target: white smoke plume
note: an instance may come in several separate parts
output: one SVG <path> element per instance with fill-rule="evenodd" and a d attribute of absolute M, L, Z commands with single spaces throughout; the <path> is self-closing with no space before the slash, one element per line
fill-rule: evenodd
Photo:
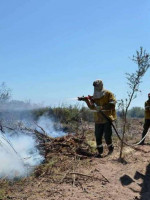
<path fill-rule="evenodd" d="M 30 135 L 24 134 L 18 130 L 16 129 L 15 133 L 10 131 L 11 132 L 4 133 L 0 132 L 0 163 L 1 161 L 0 168 L 0 178 L 4 178 L 11 179 L 25 177 L 29 175 L 34 169 L 37 166 L 44 160 L 44 157 L 42 156 L 37 148 L 37 140 Z M 66 133 L 62 131 L 62 129 L 61 125 L 57 122 L 57 123 L 46 115 L 42 116 L 41 116 L 37 122 L 38 127 L 35 125 L 31 119 L 31 117 L 28 119 L 21 121 L 15 119 L 12 124 L 18 123 L 22 123 L 26 126 L 31 126 L 28 128 L 36 129 L 40 132 L 45 131 L 45 133 L 52 137 L 60 137 L 65 135 Z"/>
<path fill-rule="evenodd" d="M 11 179 L 25 177 L 29 175 L 33 171 L 35 167 L 39 165 L 44 159 L 37 147 L 38 143 L 33 136 L 26 133 L 20 132 L 19 123 L 22 127 L 26 127 L 32 129 L 36 129 L 40 132 L 45 131 L 45 133 L 52 137 L 60 137 L 66 134 L 63 130 L 60 124 L 54 120 L 50 119 L 47 115 L 42 116 L 38 119 L 36 123 L 34 123 L 34 118 L 31 111 L 34 108 L 41 107 L 34 104 L 34 106 L 29 103 L 18 101 L 12 101 L 1 105 L 0 112 L 0 123 L 6 127 L 10 127 L 16 131 L 7 131 L 10 129 L 6 129 L 4 135 L 0 130 L 0 178 L 4 178 Z"/>
<path fill-rule="evenodd" d="M 66 135 L 66 134 L 63 130 L 62 132 L 62 128 L 60 124 L 61 123 L 56 122 L 58 123 L 56 123 L 46 115 L 44 115 L 40 117 L 37 123 L 40 127 L 42 127 L 47 134 L 52 137 L 60 137 Z M 40 130 L 42 129 L 38 128 L 39 131 L 42 131 Z"/>
<path fill-rule="evenodd" d="M 43 160 L 44 159 L 40 154 L 37 148 L 36 147 L 36 142 L 34 138 L 30 136 L 26 135 L 15 135 L 13 136 L 8 133 L 4 135 L 0 133 L 0 162 L 1 160 L 0 169 L 0 178 L 4 178 L 11 179 L 18 177 L 18 178 L 27 176 L 33 171 L 34 167 L 40 164 Z"/>

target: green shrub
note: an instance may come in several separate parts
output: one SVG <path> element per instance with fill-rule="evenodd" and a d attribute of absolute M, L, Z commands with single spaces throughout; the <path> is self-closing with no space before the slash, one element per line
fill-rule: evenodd
<path fill-rule="evenodd" d="M 132 118 L 144 118 L 144 109 L 140 107 L 134 107 L 130 109 L 128 113 L 128 116 Z"/>
<path fill-rule="evenodd" d="M 77 122 L 81 120 L 81 118 L 85 121 L 89 121 L 89 122 L 93 121 L 93 114 L 88 108 L 84 107 L 81 108 L 75 105 L 74 106 L 70 105 L 71 106 L 62 106 L 51 108 L 53 107 L 47 107 L 33 110 L 32 113 L 34 117 L 35 120 L 37 120 L 40 116 L 45 115 L 46 115 L 51 118 L 60 121 L 62 123 Z"/>

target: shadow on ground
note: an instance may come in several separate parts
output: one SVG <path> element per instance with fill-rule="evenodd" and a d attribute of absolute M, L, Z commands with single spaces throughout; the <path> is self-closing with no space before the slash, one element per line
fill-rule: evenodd
<path fill-rule="evenodd" d="M 142 188 L 140 194 L 141 195 L 140 200 L 150 200 L 150 164 L 149 164 L 146 169 L 146 171 L 145 175 L 143 175 L 139 173 L 139 178 L 141 177 L 143 179 L 143 183 L 141 185 Z M 138 177 L 134 177 L 137 178 L 138 178 Z"/>
<path fill-rule="evenodd" d="M 130 176 L 126 175 L 125 175 L 121 177 L 120 176 L 120 181 L 123 186 L 127 186 L 134 182 L 136 183 L 136 180 L 142 179 L 143 181 L 143 183 L 142 184 L 138 184 L 137 182 L 137 184 L 141 187 L 140 196 L 138 199 L 137 197 L 134 199 L 139 200 L 150 200 L 150 164 L 146 167 L 146 171 L 145 175 L 137 171 L 136 172 L 134 176 L 134 178 L 133 180 Z"/>

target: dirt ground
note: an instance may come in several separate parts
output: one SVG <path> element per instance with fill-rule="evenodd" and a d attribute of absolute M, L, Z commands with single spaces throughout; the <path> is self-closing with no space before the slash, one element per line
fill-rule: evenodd
<path fill-rule="evenodd" d="M 3 195 L 0 199 L 7 200 L 11 199 L 20 200 L 76 200 L 80 199 L 85 200 L 149 200 L 150 198 L 150 143 L 142 146 L 138 146 L 134 149 L 126 146 L 124 149 L 124 159 L 122 163 L 118 161 L 119 153 L 119 149 L 118 142 L 115 142 L 115 149 L 113 154 L 107 156 L 107 149 L 105 145 L 105 149 L 103 158 L 97 158 L 93 156 L 83 159 L 79 159 L 73 167 L 71 171 L 69 167 L 64 170 L 61 174 L 61 178 L 58 182 L 55 177 L 52 173 L 46 173 L 42 175 L 37 176 L 33 175 L 27 178 L 13 182 L 6 183 L 4 179 L 0 186 L 5 186 L 5 191 L 3 191 Z M 73 161 L 68 156 L 67 161 L 68 163 Z M 147 139 L 147 142 L 150 142 L 149 139 Z M 138 126 L 135 127 L 139 130 Z M 62 166 L 64 161 L 62 160 Z"/>
<path fill-rule="evenodd" d="M 75 168 L 75 173 L 80 173 L 74 175 L 74 183 L 63 183 L 57 184 L 50 181 L 51 177 L 38 178 L 29 178 L 15 183 L 8 187 L 7 196 L 5 199 L 28 200 L 44 200 L 48 199 L 55 200 L 59 199 L 62 200 L 76 200 L 80 199 L 85 200 L 89 199 L 90 200 L 127 200 L 149 200 L 150 198 L 150 145 L 144 145 L 146 146 L 137 147 L 142 151 L 136 151 L 126 147 L 126 162 L 123 164 L 117 161 L 118 157 L 118 153 L 116 150 L 113 154 L 108 157 L 105 157 L 101 159 L 97 158 L 91 158 L 87 160 L 88 164 L 82 168 Z"/>

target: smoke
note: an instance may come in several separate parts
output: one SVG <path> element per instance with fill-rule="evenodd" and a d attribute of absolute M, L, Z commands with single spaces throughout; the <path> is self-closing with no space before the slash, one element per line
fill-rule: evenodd
<path fill-rule="evenodd" d="M 48 117 L 47 115 L 44 115 L 40 117 L 37 123 L 40 127 L 42 127 L 47 134 L 52 137 L 60 137 L 66 135 L 66 134 L 62 129 L 62 125 L 61 127 L 60 123 L 57 122 L 57 123 L 53 120 Z M 42 131 L 40 130 L 42 129 L 38 128 L 39 131 Z"/>
<path fill-rule="evenodd" d="M 29 101 L 22 101 L 16 100 L 12 100 L 10 101 L 6 101 L 2 102 L 4 103 L 0 102 L 1 104 L 0 108 L 0 112 L 6 112 L 10 111 L 8 112 L 21 111 L 30 111 L 34 109 L 42 108 L 43 106 L 40 104 L 34 104 Z"/>
<path fill-rule="evenodd" d="M 40 164 L 43 160 L 44 159 L 40 154 L 36 146 L 37 145 L 35 140 L 33 137 L 26 135 L 10 135 L 10 133 L 8 133 L 4 135 L 0 133 L 0 162 L 1 160 L 0 169 L 0 178 L 4 178 L 11 179 L 18 177 L 18 178 L 27 176 L 33 171 L 34 167 Z"/>
<path fill-rule="evenodd" d="M 47 134 L 52 137 L 60 137 L 66 134 L 63 130 L 62 126 L 57 121 L 57 123 L 46 115 L 41 116 L 37 121 L 35 125 L 34 121 L 34 117 L 31 112 L 33 107 L 28 104 L 21 102 L 13 101 L 7 105 L 2 104 L 0 111 L 0 126 L 5 127 L 11 127 L 14 131 L 10 130 L 6 128 L 4 135 L 0 130 L 0 163 L 1 161 L 0 168 L 0 178 L 4 178 L 11 179 L 25 177 L 31 174 L 37 165 L 38 166 L 44 159 L 37 147 L 38 143 L 34 136 L 34 130 L 29 136 L 29 133 L 21 130 L 22 127 L 26 127 L 32 129 L 32 130 L 36 129 L 40 132 L 43 132 Z"/>
<path fill-rule="evenodd" d="M 15 131 L 10 131 L 3 134 L 1 131 L 0 136 L 0 163 L 1 161 L 0 168 L 0 178 L 4 178 L 11 179 L 25 177 L 31 174 L 36 166 L 38 166 L 44 159 L 37 147 L 38 144 L 34 137 L 26 133 L 21 132 L 19 128 L 15 128 Z M 26 127 L 33 128 L 31 129 L 36 129 L 40 132 L 45 131 L 45 133 L 52 137 L 58 137 L 62 136 L 66 134 L 62 129 L 60 123 L 56 122 L 48 117 L 47 115 L 43 115 L 38 119 L 37 124 L 33 123 L 34 120 L 31 119 L 31 116 L 23 119 L 24 120 L 20 121 L 17 118 L 12 120 L 11 125 L 13 127 L 17 127 L 16 124 L 22 124 Z"/>

